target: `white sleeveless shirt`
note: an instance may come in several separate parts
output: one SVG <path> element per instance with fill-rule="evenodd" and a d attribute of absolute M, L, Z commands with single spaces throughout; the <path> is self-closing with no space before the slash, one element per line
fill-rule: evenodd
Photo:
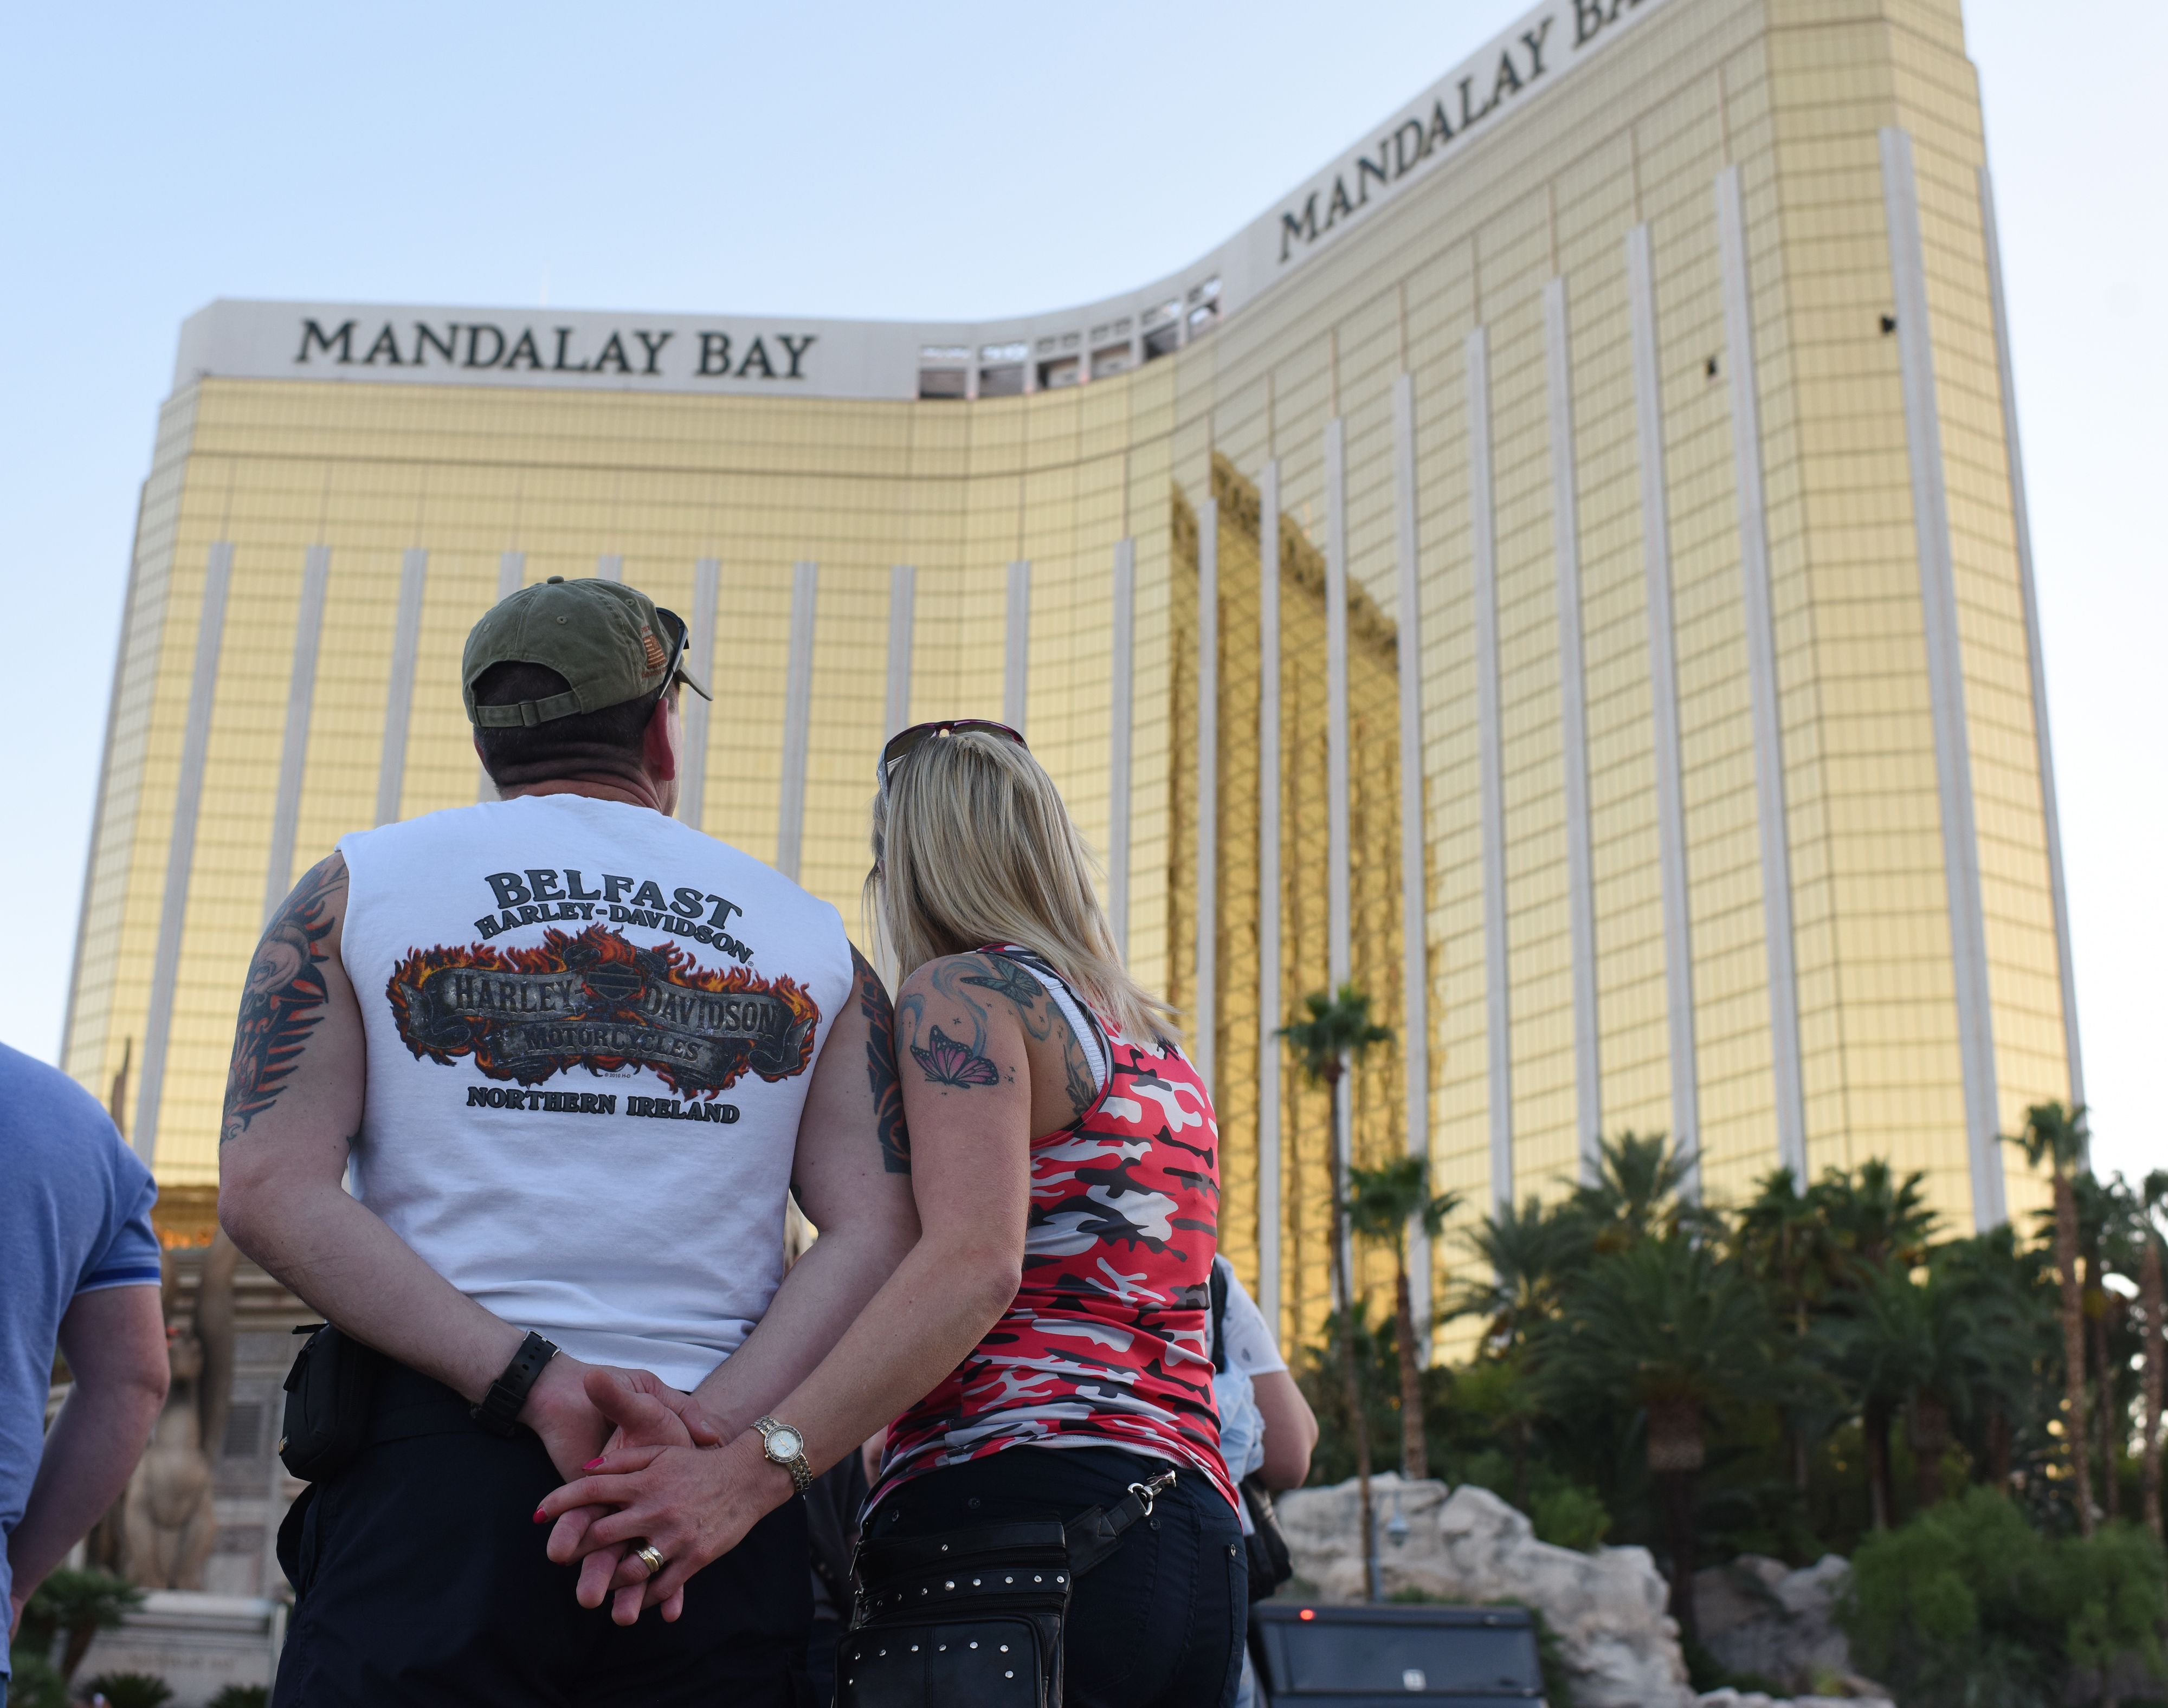
<path fill-rule="evenodd" d="M 814 1064 L 854 982 L 851 949 L 838 913 L 762 862 L 654 811 L 620 803 L 554 794 L 453 809 L 342 839 L 349 878 L 343 958 L 364 1016 L 367 1101 L 352 1164 L 355 1194 L 437 1271 L 494 1313 L 587 1361 L 648 1368 L 672 1386 L 689 1390 L 736 1350 L 764 1313 L 784 1270 L 784 1223 L 799 1123 Z"/>

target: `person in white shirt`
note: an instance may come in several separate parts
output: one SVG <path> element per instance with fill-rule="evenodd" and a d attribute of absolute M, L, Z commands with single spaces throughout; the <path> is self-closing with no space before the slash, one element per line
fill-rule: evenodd
<path fill-rule="evenodd" d="M 1257 1542 L 1260 1523 L 1273 1524 L 1270 1496 L 1305 1482 L 1319 1430 L 1315 1416 L 1279 1353 L 1269 1328 L 1226 1257 L 1214 1256 L 1213 1345 L 1214 1396 L 1220 1415 L 1221 1447 L 1229 1471 L 1241 1487 L 1243 1500 L 1239 1516 L 1251 1552 L 1251 1593 L 1253 1602 L 1277 1588 Z M 1234 1708 L 1250 1708 L 1257 1695 L 1254 1667 L 1246 1650 Z"/>
<path fill-rule="evenodd" d="M 221 1221 L 239 1246 L 335 1324 L 372 1395 L 351 1404 L 358 1439 L 320 1473 L 280 1532 L 280 1557 L 299 1594 L 274 1701 L 290 1705 L 794 1704 L 811 1604 L 804 1504 L 778 1498 L 723 1561 L 667 1583 L 658 1618 L 639 1619 L 642 1588 L 610 1589 L 620 1567 L 656 1588 L 672 1562 L 646 1539 L 623 1541 L 577 1566 L 551 1562 L 536 1507 L 612 1442 L 713 1445 L 712 1461 L 746 1486 L 810 1480 L 803 1430 L 776 1417 L 918 1239 L 885 989 L 848 942 L 837 911 L 755 859 L 675 821 L 685 668 L 685 625 L 630 586 L 555 577 L 500 601 L 468 638 L 461 684 L 481 759 L 503 798 L 353 834 L 305 877 L 267 929 L 245 984 L 221 1136 Z M 785 1276 L 785 1202 L 793 1192 L 823 1235 Z"/>

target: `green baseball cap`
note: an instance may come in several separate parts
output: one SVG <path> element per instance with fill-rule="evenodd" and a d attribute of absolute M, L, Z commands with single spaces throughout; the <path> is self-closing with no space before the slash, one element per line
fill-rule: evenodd
<path fill-rule="evenodd" d="M 462 663 L 463 697 L 470 722 L 480 727 L 532 726 L 576 713 L 586 713 L 659 693 L 674 679 L 709 699 L 712 698 L 686 667 L 689 638 L 683 620 L 633 587 L 592 577 L 572 581 L 553 575 L 545 582 L 523 587 L 501 600 L 470 630 Z M 526 663 L 546 667 L 565 678 L 570 691 L 542 700 L 496 706 L 477 705 L 475 684 L 487 670 L 500 663 Z"/>

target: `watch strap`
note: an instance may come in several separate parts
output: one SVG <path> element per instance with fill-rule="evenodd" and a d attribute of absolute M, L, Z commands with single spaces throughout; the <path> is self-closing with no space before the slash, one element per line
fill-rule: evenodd
<path fill-rule="evenodd" d="M 561 1349 L 541 1335 L 530 1330 L 502 1373 L 497 1378 L 480 1403 L 470 1408 L 470 1415 L 482 1428 L 500 1437 L 509 1439 L 517 1432 L 518 1414 L 544 1368 Z"/>
<path fill-rule="evenodd" d="M 789 1459 L 778 1459 L 768 1453 L 769 1462 L 779 1465 L 789 1473 L 796 1493 L 802 1497 L 808 1493 L 815 1479 L 803 1450 L 804 1434 L 771 1415 L 758 1419 L 752 1426 L 762 1436 L 764 1447 L 773 1431 L 789 1426 L 800 1442 L 800 1451 Z"/>

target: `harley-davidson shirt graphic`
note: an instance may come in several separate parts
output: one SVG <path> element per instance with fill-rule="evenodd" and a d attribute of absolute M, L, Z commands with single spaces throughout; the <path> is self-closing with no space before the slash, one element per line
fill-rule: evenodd
<path fill-rule="evenodd" d="M 580 1358 L 651 1369 L 675 1387 L 692 1387 L 751 1331 L 784 1272 L 782 1235 L 800 1114 L 826 1035 L 852 989 L 851 950 L 837 911 L 751 857 L 647 809 L 573 796 L 548 795 L 444 811 L 343 839 L 349 885 L 342 955 L 361 1007 L 368 1053 L 365 1111 L 352 1149 L 354 1192 L 440 1273 L 507 1321 L 542 1332 Z"/>
<path fill-rule="evenodd" d="M 739 966 L 710 971 L 672 943 L 644 949 L 600 924 L 572 936 L 552 928 L 536 948 L 498 950 L 488 945 L 412 951 L 393 971 L 386 991 L 401 1037 L 415 1056 L 444 1064 L 465 1057 L 486 1077 L 532 1085 L 578 1067 L 604 1074 L 641 1065 L 680 1094 L 709 1095 L 729 1089 L 748 1071 L 773 1082 L 804 1072 L 821 1014 L 808 992 L 787 974 L 770 980 Z"/>

